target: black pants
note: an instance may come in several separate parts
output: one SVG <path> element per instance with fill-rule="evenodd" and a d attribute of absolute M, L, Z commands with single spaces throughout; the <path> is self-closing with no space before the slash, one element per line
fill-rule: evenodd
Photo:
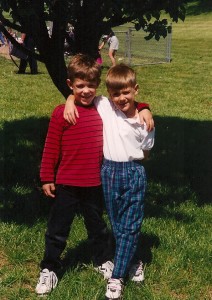
<path fill-rule="evenodd" d="M 53 201 L 55 201 L 51 209 L 50 216 L 48 222 L 45 238 L 45 250 L 44 257 L 41 263 L 41 269 L 46 268 L 55 272 L 61 267 L 61 262 L 60 257 L 66 246 L 66 242 L 70 231 L 71 225 L 79 209 L 84 218 L 84 222 L 87 230 L 88 238 L 92 241 L 94 245 L 99 245 L 102 253 L 104 248 L 108 248 L 110 237 L 106 224 L 102 218 L 103 212 L 103 199 L 102 188 L 101 186 L 95 187 L 76 187 L 60 185 L 57 187 L 56 196 Z M 102 257 L 102 260 L 107 259 Z M 103 263 L 99 261 L 98 264 Z"/>
<path fill-rule="evenodd" d="M 37 61 L 34 57 L 29 55 L 27 59 L 22 59 L 20 60 L 20 64 L 18 73 L 25 73 L 27 66 L 28 62 L 30 67 L 31 73 L 32 74 L 37 74 L 38 72 Z M 34 49 L 35 45 L 33 39 L 31 37 L 27 36 L 26 37 L 24 42 L 24 46 L 30 50 L 34 53 Z"/>
<path fill-rule="evenodd" d="M 30 56 L 25 60 L 26 59 L 21 59 L 20 62 L 19 69 L 18 73 L 23 74 L 25 73 L 27 66 L 28 62 L 30 67 L 31 73 L 32 74 L 36 74 L 38 73 L 37 62 L 35 58 L 31 56 Z"/>

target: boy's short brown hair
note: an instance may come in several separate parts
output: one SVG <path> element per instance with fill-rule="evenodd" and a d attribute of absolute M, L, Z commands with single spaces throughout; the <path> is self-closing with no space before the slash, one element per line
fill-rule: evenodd
<path fill-rule="evenodd" d="M 136 83 L 136 74 L 134 70 L 128 66 L 122 63 L 123 64 L 114 65 L 116 66 L 111 67 L 107 73 L 106 78 L 106 85 L 108 90 L 119 90 L 130 86 L 131 87 L 135 87 Z"/>
<path fill-rule="evenodd" d="M 89 81 L 93 81 L 97 83 L 98 86 L 101 80 L 100 78 L 101 76 L 101 67 L 96 61 L 96 60 L 88 55 L 84 54 L 78 54 L 73 57 L 68 66 L 67 71 L 68 79 L 73 83 L 76 78 L 79 78 L 83 80 Z"/>

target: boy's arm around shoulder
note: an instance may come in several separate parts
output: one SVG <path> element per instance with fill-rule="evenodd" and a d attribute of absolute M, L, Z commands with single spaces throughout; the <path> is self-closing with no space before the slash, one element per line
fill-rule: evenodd
<path fill-rule="evenodd" d="M 154 127 L 154 120 L 150 109 L 149 104 L 145 103 L 134 102 L 136 103 L 136 107 L 139 113 L 139 116 L 141 124 L 142 124 L 146 123 L 147 129 L 148 131 L 152 131 Z"/>
<path fill-rule="evenodd" d="M 75 125 L 77 121 L 76 119 L 79 118 L 79 114 L 77 108 L 75 104 L 75 99 L 74 95 L 69 95 L 66 101 L 63 116 L 65 120 L 73 125 Z"/>
<path fill-rule="evenodd" d="M 76 105 L 75 104 L 75 98 L 73 95 L 69 95 L 69 96 L 66 101 L 63 116 L 66 121 L 73 125 L 75 125 L 77 122 L 77 118 L 79 118 L 79 113 Z M 101 114 L 101 111 L 107 113 L 106 108 L 109 104 L 108 98 L 103 96 L 96 96 L 93 101 L 99 113 Z"/>

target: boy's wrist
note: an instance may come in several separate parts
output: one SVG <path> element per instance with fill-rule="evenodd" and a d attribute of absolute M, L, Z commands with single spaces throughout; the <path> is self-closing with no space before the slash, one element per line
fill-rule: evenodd
<path fill-rule="evenodd" d="M 142 112 L 141 111 L 146 109 L 150 111 L 151 113 L 151 110 L 149 106 L 145 107 L 143 107 L 138 109 L 138 112 Z"/>
<path fill-rule="evenodd" d="M 75 102 L 75 96 L 72 94 L 70 94 L 66 100 L 66 102 Z"/>

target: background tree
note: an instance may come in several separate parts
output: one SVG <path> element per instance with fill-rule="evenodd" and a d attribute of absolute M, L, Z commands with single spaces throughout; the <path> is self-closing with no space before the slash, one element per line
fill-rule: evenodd
<path fill-rule="evenodd" d="M 173 22 L 178 22 L 179 19 L 184 20 L 185 16 L 185 8 L 186 0 L 122 0 L 49 0 L 45 1 L 39 0 L 1 0 L 0 5 L 0 19 L 2 22 L 0 29 L 11 42 L 21 49 L 21 46 L 11 37 L 6 28 L 10 27 L 19 32 L 24 32 L 31 35 L 35 41 L 38 52 L 35 57 L 44 63 L 51 77 L 53 82 L 61 93 L 66 97 L 70 92 L 66 84 L 66 66 L 64 58 L 64 42 L 68 35 L 66 31 L 68 22 L 74 26 L 75 41 L 73 51 L 76 53 L 80 52 L 89 54 L 95 57 L 97 53 L 98 44 L 101 36 L 113 27 L 131 22 L 137 30 L 144 29 L 147 33 L 147 38 L 155 38 L 157 41 L 161 36 L 166 37 L 168 29 L 168 22 L 166 18 L 161 19 L 161 13 L 166 13 Z M 51 37 L 49 37 L 47 27 L 47 21 L 52 21 L 53 27 Z M 6 19 L 4 12 L 8 12 L 12 18 Z M 29 52 L 26 48 L 23 52 Z"/>

